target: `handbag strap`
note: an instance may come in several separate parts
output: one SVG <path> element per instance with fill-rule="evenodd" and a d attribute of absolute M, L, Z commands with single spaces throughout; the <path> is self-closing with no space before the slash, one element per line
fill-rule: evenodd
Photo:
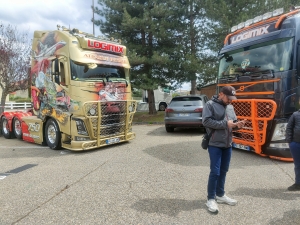
<path fill-rule="evenodd" d="M 210 139 L 212 135 L 212 134 L 215 130 L 216 129 L 212 129 L 212 130 L 208 135 L 208 139 Z"/>

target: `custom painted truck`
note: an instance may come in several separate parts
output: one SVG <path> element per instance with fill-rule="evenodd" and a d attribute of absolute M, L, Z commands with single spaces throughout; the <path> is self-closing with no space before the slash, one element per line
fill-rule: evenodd
<path fill-rule="evenodd" d="M 31 81 L 31 90 L 32 108 L 28 112 L 16 111 L 5 112 L 0 115 L 0 124 L 3 136 L 8 139 L 14 137 L 30 142 L 49 146 L 52 150 L 63 148 L 76 151 L 93 149 L 112 144 L 128 141 L 136 137 L 132 129 L 132 122 L 137 104 L 132 100 L 129 73 L 130 65 L 126 53 L 126 47 L 119 42 L 111 39 L 97 37 L 81 31 L 58 26 L 56 31 L 35 31 L 32 46 Z"/>
<path fill-rule="evenodd" d="M 262 156 L 267 156 L 271 158 L 286 161 L 293 161 L 288 144 L 285 139 L 285 131 L 288 119 L 293 112 L 299 109 L 300 100 L 300 11 L 296 6 L 295 10 L 285 13 L 282 8 L 261 15 L 232 27 L 231 32 L 226 38 L 224 42 L 224 46 L 220 51 L 220 61 L 217 86 L 219 88 L 225 85 L 235 86 L 238 99 L 232 102 L 239 121 L 240 120 L 247 119 L 245 127 L 238 131 L 234 132 L 233 143 L 233 147 L 254 152 Z"/>

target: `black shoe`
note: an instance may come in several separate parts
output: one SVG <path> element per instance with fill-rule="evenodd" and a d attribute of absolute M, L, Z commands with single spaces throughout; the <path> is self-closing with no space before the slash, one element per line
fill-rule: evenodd
<path fill-rule="evenodd" d="M 292 186 L 288 187 L 288 191 L 300 191 L 300 184 L 293 184 Z"/>

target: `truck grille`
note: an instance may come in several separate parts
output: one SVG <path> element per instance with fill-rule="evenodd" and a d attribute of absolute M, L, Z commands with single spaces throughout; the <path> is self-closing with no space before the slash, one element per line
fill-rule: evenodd
<path fill-rule="evenodd" d="M 92 138 L 97 139 L 97 137 L 104 138 L 120 135 L 124 135 L 128 130 L 131 126 L 134 114 L 137 106 L 136 101 L 112 101 L 108 102 L 88 102 L 84 104 L 84 114 L 88 119 L 90 127 L 92 130 Z"/>
<path fill-rule="evenodd" d="M 236 114 L 239 121 L 240 120 L 247 119 L 244 128 L 233 132 L 233 142 L 237 144 L 247 145 L 252 147 L 256 153 L 261 154 L 261 146 L 265 143 L 266 139 L 267 122 L 272 119 L 273 119 L 276 111 L 277 105 L 273 100 L 255 99 L 240 99 L 232 102 Z"/>

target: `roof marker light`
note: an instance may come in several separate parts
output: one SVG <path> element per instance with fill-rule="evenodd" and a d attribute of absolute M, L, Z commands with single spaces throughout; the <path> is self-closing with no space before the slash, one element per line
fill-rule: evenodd
<path fill-rule="evenodd" d="M 283 8 L 279 8 L 279 9 L 274 10 L 272 14 L 274 15 L 272 16 L 277 16 L 283 14 L 284 13 L 284 9 Z"/>
<path fill-rule="evenodd" d="M 78 34 L 79 32 L 79 30 L 75 28 L 73 28 L 72 32 Z"/>
<path fill-rule="evenodd" d="M 266 20 L 272 17 L 272 12 L 268 12 L 264 14 L 263 15 L 263 20 Z"/>
<path fill-rule="evenodd" d="M 70 30 L 64 26 L 60 27 L 62 28 L 62 30 L 66 31 Z"/>
<path fill-rule="evenodd" d="M 254 23 L 256 23 L 260 21 L 262 21 L 262 15 L 255 17 L 253 20 Z"/>
<path fill-rule="evenodd" d="M 239 24 L 238 25 L 238 29 L 240 29 L 244 27 L 245 25 L 245 23 L 243 22 Z"/>
<path fill-rule="evenodd" d="M 253 19 L 250 19 L 245 22 L 245 27 L 250 26 L 252 23 L 253 25 Z"/>
<path fill-rule="evenodd" d="M 231 32 L 234 32 L 238 29 L 237 26 L 233 26 L 231 29 Z"/>

